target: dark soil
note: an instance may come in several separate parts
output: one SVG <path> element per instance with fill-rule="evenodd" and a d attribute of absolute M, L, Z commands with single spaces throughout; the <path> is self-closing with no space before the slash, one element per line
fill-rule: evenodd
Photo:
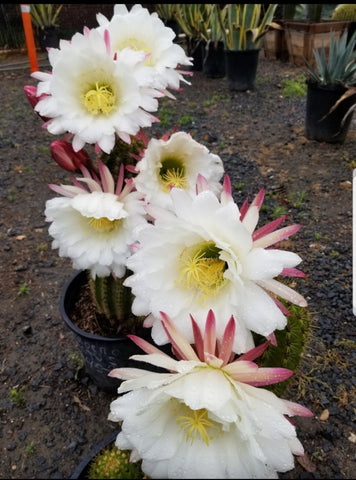
<path fill-rule="evenodd" d="M 296 459 L 295 468 L 280 478 L 354 478 L 356 473 L 355 452 L 355 324 L 352 308 L 352 166 L 356 166 L 356 121 L 354 117 L 344 144 L 328 144 L 308 140 L 304 135 L 305 97 L 285 97 L 282 79 L 299 77 L 304 70 L 284 62 L 264 58 L 262 53 L 258 66 L 256 86 L 252 92 L 229 93 L 226 78 L 210 79 L 195 71 L 191 86 L 184 86 L 176 101 L 163 101 L 162 108 L 167 123 L 154 131 L 165 132 L 181 121 L 179 128 L 193 133 L 193 137 L 221 156 L 232 183 L 236 200 L 240 205 L 249 193 L 252 198 L 263 186 L 266 190 L 266 209 L 260 225 L 285 211 L 289 217 L 286 224 L 299 223 L 304 227 L 285 246 L 301 255 L 303 262 L 301 268 L 309 276 L 296 280 L 296 289 L 307 298 L 313 321 L 313 335 L 301 369 L 284 396 L 302 404 L 314 412 L 315 418 L 296 419 L 297 431 L 307 453 L 301 462 Z M 68 182 L 70 175 L 59 168 L 50 157 L 49 145 L 55 138 L 41 128 L 42 121 L 32 110 L 23 92 L 23 85 L 36 83 L 30 77 L 28 66 L 0 71 L 0 106 L 1 118 L 0 139 L 1 257 L 0 286 L 2 321 L 0 327 L 0 446 L 0 478 L 68 478 L 86 454 L 118 426 L 107 420 L 110 403 L 116 396 L 97 389 L 78 362 L 79 354 L 75 338 L 64 324 L 59 312 L 59 297 L 64 284 L 73 273 L 68 260 L 59 258 L 51 243 L 44 217 L 45 202 L 53 195 L 46 184 Z"/>

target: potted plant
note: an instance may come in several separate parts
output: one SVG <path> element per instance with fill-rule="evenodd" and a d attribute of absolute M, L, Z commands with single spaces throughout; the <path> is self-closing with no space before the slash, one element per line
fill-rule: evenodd
<path fill-rule="evenodd" d="M 329 15 L 324 14 L 326 4 L 301 4 L 304 8 L 302 12 L 296 10 L 298 18 L 286 19 L 285 24 L 286 38 L 289 57 L 289 61 L 294 65 L 303 66 L 306 60 L 313 65 L 315 61 L 313 51 L 314 48 L 320 48 L 323 43 L 327 53 L 329 46 L 330 32 L 334 32 L 335 37 L 340 37 L 343 32 L 348 29 L 350 22 L 346 20 L 335 20 Z"/>
<path fill-rule="evenodd" d="M 338 39 L 334 34 L 330 32 L 330 46 L 328 56 L 324 44 L 320 49 L 314 48 L 315 67 L 306 61 L 308 71 L 307 84 L 306 125 L 305 131 L 307 138 L 332 143 L 338 142 L 342 143 L 345 139 L 350 126 L 354 108 L 356 103 L 356 53 L 354 46 L 356 39 L 356 31 L 348 42 L 348 33 L 346 30 Z"/>
<path fill-rule="evenodd" d="M 105 479 L 135 479 L 146 478 L 141 469 L 141 462 L 130 462 L 129 460 L 131 451 L 127 450 L 119 450 L 115 445 L 115 441 L 119 431 L 114 431 L 106 438 L 96 444 L 80 463 L 70 477 L 71 480 Z"/>
<path fill-rule="evenodd" d="M 186 47 L 187 55 L 192 58 L 193 61 L 192 70 L 198 71 L 202 71 L 203 67 L 203 61 L 205 53 L 205 49 L 206 43 L 201 34 L 202 23 L 208 22 L 208 13 L 204 4 L 176 4 L 175 17 L 186 43 Z"/>
<path fill-rule="evenodd" d="M 271 25 L 277 4 L 269 4 L 263 15 L 263 4 L 227 4 L 224 8 L 224 12 L 219 11 L 219 19 L 224 36 L 226 74 L 230 90 L 243 91 L 254 88 L 254 84 L 257 71 L 258 58 L 264 36 Z"/>
<path fill-rule="evenodd" d="M 153 478 L 240 478 L 271 478 L 294 467 L 294 455 L 304 455 L 294 426 L 285 416 L 311 416 L 312 412 L 298 404 L 279 398 L 271 386 L 288 380 L 301 359 L 309 323 L 304 324 L 288 310 L 285 301 L 305 311 L 307 300 L 295 290 L 296 278 L 306 276 L 297 267 L 303 260 L 297 253 L 281 249 L 281 243 L 298 232 L 301 226 L 295 223 L 281 228 L 285 215 L 257 228 L 265 193 L 264 187 L 253 198 L 238 206 L 233 197 L 230 178 L 225 174 L 222 159 L 183 131 L 168 132 L 160 138 L 149 135 L 161 98 L 178 91 L 190 62 L 182 48 L 173 43 L 174 33 L 155 15 L 137 3 L 129 10 L 125 4 L 116 4 L 111 20 L 98 13 L 98 26 L 60 42 L 60 48 L 48 56 L 53 71 L 32 73 L 39 85 L 24 90 L 49 134 L 65 136 L 51 144 L 52 158 L 64 169 L 73 175 L 70 182 L 48 185 L 54 194 L 46 203 L 45 212 L 53 247 L 61 256 L 69 259 L 74 270 L 89 273 L 90 277 L 80 274 L 81 280 L 112 327 L 146 354 L 122 358 L 114 353 L 115 364 L 107 375 L 119 382 L 118 397 L 111 403 L 108 420 L 120 423 L 120 430 L 115 443 L 117 448 L 131 451 L 130 462 L 142 461 L 142 473 Z M 68 290 L 87 322 L 91 321 L 83 290 L 70 282 Z M 272 346 L 279 359 L 271 365 L 263 355 Z M 148 368 L 128 368 L 127 360 L 143 362 Z M 91 347 L 87 350 L 99 364 L 104 360 Z M 150 342 L 139 334 L 143 319 Z M 68 292 L 63 292 L 63 305 L 69 302 Z M 284 283 L 290 276 L 293 280 L 290 286 Z"/>
<path fill-rule="evenodd" d="M 119 397 L 111 402 L 108 420 L 120 423 L 118 429 L 93 447 L 73 472 L 70 479 L 122 478 L 197 478 L 264 478 L 275 477 L 276 470 L 286 471 L 292 464 L 292 454 L 302 455 L 303 449 L 299 443 L 290 442 L 285 436 L 296 439 L 288 419 L 283 414 L 288 405 L 293 408 L 287 410 L 288 415 L 312 416 L 311 412 L 300 405 L 281 399 L 292 371 L 287 363 L 284 368 L 274 368 L 276 358 L 294 362 L 299 357 L 304 345 L 302 340 L 299 347 L 295 341 L 306 327 L 301 317 L 296 320 L 287 337 L 278 339 L 281 348 L 269 351 L 268 341 L 238 357 L 232 353 L 232 339 L 235 329 L 234 318 L 227 324 L 222 343 L 216 340 L 216 317 L 210 310 L 204 327 L 200 330 L 192 315 L 193 344 L 174 325 L 169 317 L 162 313 L 162 321 L 169 336 L 174 354 L 169 356 L 136 336 L 130 337 L 147 355 L 137 355 L 135 369 L 114 369 L 109 375 L 125 380 L 118 390 Z M 273 439 L 286 444 L 281 457 L 288 462 L 280 461 L 276 464 L 266 442 L 266 429 L 269 424 L 273 432 Z M 167 371 L 154 375 L 140 366 L 141 361 L 164 367 Z M 200 457 L 200 449 L 205 450 L 207 445 L 210 450 L 203 452 L 203 459 L 208 451 L 212 462 L 196 462 Z M 241 435 L 238 431 L 246 428 L 240 417 L 247 422 L 248 435 Z M 270 361 L 260 363 L 258 358 L 267 354 Z M 269 422 L 271 414 L 276 421 L 278 416 L 277 428 Z M 260 459 L 260 451 L 264 452 L 263 463 Z M 254 447 L 248 448 L 253 436 Z M 232 448 L 226 450 L 226 439 Z M 260 436 L 261 424 L 265 431 Z M 256 455 L 256 443 L 260 448 Z M 200 384 L 202 389 L 193 388 Z"/>
<path fill-rule="evenodd" d="M 64 5 L 46 4 L 31 4 L 30 9 L 31 20 L 34 26 L 37 30 L 40 48 L 44 51 L 48 48 L 52 47 L 57 48 L 59 43 L 58 36 L 56 30 L 58 26 L 58 18 L 63 6 Z"/>
<path fill-rule="evenodd" d="M 204 13 L 201 20 L 200 27 L 201 29 L 200 33 L 205 45 L 205 51 L 203 61 L 203 72 L 207 77 L 214 78 L 220 78 L 225 76 L 224 40 L 224 36 L 219 19 L 219 14 L 225 15 L 225 11 L 221 12 L 222 7 L 218 4 L 204 4 Z"/>

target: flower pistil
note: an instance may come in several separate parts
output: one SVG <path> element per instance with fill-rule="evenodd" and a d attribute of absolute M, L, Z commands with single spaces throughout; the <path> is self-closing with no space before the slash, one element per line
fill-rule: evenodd
<path fill-rule="evenodd" d="M 112 232 L 118 225 L 118 223 L 122 220 L 120 219 L 111 220 L 106 217 L 97 218 L 93 217 L 90 217 L 88 223 L 90 227 L 96 230 L 104 233 L 105 232 Z"/>
<path fill-rule="evenodd" d="M 174 187 L 179 188 L 185 189 L 187 186 L 187 180 L 186 176 L 184 163 L 176 159 L 168 158 L 162 161 L 162 165 L 159 171 L 159 175 L 164 191 L 169 192 L 170 188 Z"/>
<path fill-rule="evenodd" d="M 201 293 L 199 300 L 203 303 L 210 297 L 215 295 L 225 282 L 224 273 L 227 267 L 225 262 L 219 258 L 220 249 L 212 242 L 206 242 L 198 246 L 188 247 L 183 250 L 180 257 L 180 263 L 181 271 L 178 282 L 184 290 L 192 288 L 198 289 Z"/>
<path fill-rule="evenodd" d="M 186 441 L 191 440 L 191 446 L 195 440 L 200 438 L 208 446 L 213 437 L 211 434 L 211 429 L 221 431 L 221 426 L 209 418 L 207 409 L 204 408 L 193 410 L 186 405 L 180 403 L 179 405 L 180 411 L 178 416 L 175 408 L 174 412 L 176 416 L 176 424 L 180 427 L 180 431 L 184 431 L 186 434 Z"/>
<path fill-rule="evenodd" d="M 99 82 L 96 82 L 94 88 L 89 89 L 83 96 L 84 105 L 91 114 L 96 115 L 103 114 L 107 115 L 115 108 L 116 100 L 115 94 L 112 90 L 109 85 L 105 84 L 100 85 Z"/>

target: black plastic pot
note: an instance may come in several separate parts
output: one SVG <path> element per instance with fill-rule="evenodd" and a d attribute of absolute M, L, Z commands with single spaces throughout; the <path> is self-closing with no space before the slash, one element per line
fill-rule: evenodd
<path fill-rule="evenodd" d="M 120 430 L 112 432 L 108 437 L 104 439 L 92 448 L 92 449 L 79 464 L 71 476 L 70 479 L 74 480 L 79 479 L 88 479 L 89 469 L 91 462 L 94 458 L 101 450 L 114 443 L 117 436 Z"/>
<path fill-rule="evenodd" d="M 58 48 L 59 46 L 59 38 L 55 27 L 53 26 L 47 26 L 45 27 L 39 28 L 38 32 L 39 42 L 40 47 L 43 52 L 47 51 L 47 48 Z"/>
<path fill-rule="evenodd" d="M 227 80 L 229 89 L 233 91 L 240 91 L 253 90 L 256 76 L 260 49 L 246 50 L 225 50 L 225 67 Z"/>
<path fill-rule="evenodd" d="M 144 352 L 131 340 L 125 335 L 114 337 L 106 337 L 89 333 L 79 328 L 71 319 L 71 314 L 74 305 L 78 298 L 82 286 L 87 280 L 87 271 L 80 271 L 73 275 L 65 285 L 62 290 L 60 301 L 60 312 L 63 319 L 67 326 L 74 334 L 80 351 L 84 359 L 86 372 L 97 386 L 101 389 L 112 393 L 116 393 L 121 381 L 115 378 L 108 377 L 108 374 L 112 369 L 120 367 L 140 367 L 140 363 L 128 358 L 135 354 L 144 354 Z M 154 343 L 151 337 L 151 329 L 143 328 L 135 334 L 152 343 Z M 154 368 L 156 367 L 148 365 L 144 368 L 156 371 L 164 371 Z M 168 354 L 170 347 L 168 343 L 167 345 L 159 348 L 166 351 Z"/>
<path fill-rule="evenodd" d="M 345 139 L 351 123 L 353 112 L 350 113 L 343 122 L 344 117 L 350 108 L 355 102 L 355 98 L 350 98 L 340 103 L 338 107 L 333 112 L 329 113 L 330 110 L 346 91 L 346 88 L 339 86 L 325 86 L 307 81 L 306 119 L 305 128 L 305 134 L 308 139 L 332 143 L 343 143 Z"/>
<path fill-rule="evenodd" d="M 201 39 L 196 39 L 192 38 L 187 40 L 187 45 L 188 57 L 192 58 L 193 65 L 189 67 L 192 71 L 203 71 L 203 63 L 205 54 L 205 50 L 206 42 Z"/>
<path fill-rule="evenodd" d="M 221 78 L 225 76 L 225 66 L 224 47 L 224 43 L 220 41 L 216 42 L 208 41 L 205 48 L 205 53 L 203 61 L 203 73 L 209 78 Z"/>

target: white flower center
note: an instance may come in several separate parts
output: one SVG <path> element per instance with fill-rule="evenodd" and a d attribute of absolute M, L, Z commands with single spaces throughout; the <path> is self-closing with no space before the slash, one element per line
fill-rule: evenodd
<path fill-rule="evenodd" d="M 204 408 L 196 410 L 193 410 L 186 405 L 181 403 L 174 399 L 171 400 L 176 403 L 173 408 L 173 411 L 176 418 L 176 422 L 179 427 L 179 431 L 183 431 L 186 435 L 186 442 L 191 441 L 191 445 L 197 439 L 203 440 L 206 445 L 209 445 L 210 441 L 217 435 L 222 433 L 222 429 L 220 424 L 212 420 L 208 416 L 208 411 Z"/>
<path fill-rule="evenodd" d="M 227 268 L 227 263 L 219 258 L 220 250 L 213 242 L 202 242 L 204 243 L 190 247 L 186 247 L 182 252 L 180 256 L 180 274 L 178 282 L 184 290 L 194 288 L 200 291 L 199 301 L 204 304 L 207 299 L 216 295 L 225 282 L 224 273 Z"/>
<path fill-rule="evenodd" d="M 111 87 L 107 84 L 100 84 L 97 81 L 87 92 L 83 94 L 83 100 L 84 104 L 87 109 L 91 114 L 96 115 L 102 114 L 107 115 L 115 108 L 116 104 L 116 98 L 114 93 Z"/>
<path fill-rule="evenodd" d="M 161 167 L 159 171 L 159 179 L 161 184 L 164 191 L 169 192 L 171 187 L 181 188 L 183 189 L 187 187 L 187 181 L 185 171 L 185 167 L 184 162 L 178 159 L 172 158 L 167 158 L 161 161 Z"/>

